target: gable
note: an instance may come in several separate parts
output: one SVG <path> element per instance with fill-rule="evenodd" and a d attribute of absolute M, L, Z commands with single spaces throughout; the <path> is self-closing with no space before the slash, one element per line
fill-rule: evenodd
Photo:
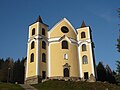
<path fill-rule="evenodd" d="M 68 37 L 72 38 L 76 40 L 77 32 L 71 24 L 65 17 L 64 19 L 63 19 L 56 24 L 49 32 L 49 38 L 54 38 L 63 37 L 61 36 L 66 35 Z M 63 27 L 67 27 L 68 28 L 68 32 L 66 33 L 62 32 L 61 29 Z"/>

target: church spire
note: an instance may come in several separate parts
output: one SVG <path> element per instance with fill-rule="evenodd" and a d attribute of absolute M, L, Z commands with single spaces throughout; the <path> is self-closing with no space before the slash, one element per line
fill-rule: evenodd
<path fill-rule="evenodd" d="M 39 22 L 43 23 L 43 22 L 40 16 L 39 15 L 36 21 L 37 22 Z"/>
<path fill-rule="evenodd" d="M 86 27 L 84 20 L 83 21 L 81 25 L 81 28 Z"/>

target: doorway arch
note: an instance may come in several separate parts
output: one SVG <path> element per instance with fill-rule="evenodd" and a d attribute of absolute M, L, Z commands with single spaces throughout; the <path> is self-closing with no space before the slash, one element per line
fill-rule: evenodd
<path fill-rule="evenodd" d="M 69 77 L 69 69 L 68 68 L 64 68 L 64 77 Z"/>

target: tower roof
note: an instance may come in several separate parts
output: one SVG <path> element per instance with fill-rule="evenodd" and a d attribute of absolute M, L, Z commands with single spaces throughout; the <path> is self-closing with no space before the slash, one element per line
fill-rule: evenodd
<path fill-rule="evenodd" d="M 40 16 L 39 15 L 36 21 L 37 22 L 39 22 L 43 23 L 43 22 Z"/>
<path fill-rule="evenodd" d="M 81 25 L 81 28 L 86 27 L 84 20 L 83 21 Z"/>

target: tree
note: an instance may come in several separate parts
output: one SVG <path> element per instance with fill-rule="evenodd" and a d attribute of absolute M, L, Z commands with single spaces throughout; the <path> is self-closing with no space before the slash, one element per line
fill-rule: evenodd
<path fill-rule="evenodd" d="M 1 63 L 0 67 L 1 65 L 0 74 L 0 81 L 7 82 L 8 81 L 12 81 L 12 76 L 13 78 L 12 73 L 13 68 L 12 70 L 14 63 L 12 58 L 8 58 L 5 60 L 1 59 L 3 60 L 0 61 Z"/>
<path fill-rule="evenodd" d="M 117 47 L 117 51 L 120 52 L 120 35 L 119 36 L 119 38 L 117 40 L 117 46 L 116 44 Z M 120 29 L 119 31 L 119 35 L 120 33 Z"/>
<path fill-rule="evenodd" d="M 103 62 L 99 62 L 97 66 L 97 73 L 98 81 L 106 81 L 106 71 L 102 63 Z"/>
<path fill-rule="evenodd" d="M 107 80 L 110 84 L 111 83 L 115 84 L 116 82 L 115 78 L 112 71 L 109 66 L 110 65 L 106 65 L 105 70 L 106 68 L 106 82 Z M 115 73 L 114 72 L 114 74 L 115 74 Z"/>
<path fill-rule="evenodd" d="M 116 72 L 117 70 L 117 75 L 115 75 L 115 76 L 117 83 L 120 83 L 120 61 L 116 61 L 117 68 Z M 118 53 L 119 51 L 120 53 L 120 29 L 119 32 L 119 36 L 117 40 L 117 45 L 116 45 Z M 120 17 L 120 8 L 117 9 L 118 15 L 119 19 Z M 118 25 L 120 25 L 119 23 Z"/>
<path fill-rule="evenodd" d="M 118 15 L 119 19 L 120 17 L 120 8 L 117 9 Z"/>
<path fill-rule="evenodd" d="M 117 48 L 117 51 L 120 52 L 120 29 L 119 32 L 119 36 L 117 40 L 117 46 L 116 44 Z M 120 9 L 119 7 L 117 11 L 118 12 L 118 16 L 120 19 Z M 119 23 L 118 25 L 120 25 Z"/>
<path fill-rule="evenodd" d="M 18 59 L 14 64 L 14 82 L 23 83 L 24 83 L 24 71 L 25 67 L 24 69 L 24 63 L 26 59 L 26 57 L 24 58 L 21 59 L 23 60 Z"/>
<path fill-rule="evenodd" d="M 116 61 L 117 69 L 116 71 L 119 75 L 120 73 L 120 61 Z"/>

